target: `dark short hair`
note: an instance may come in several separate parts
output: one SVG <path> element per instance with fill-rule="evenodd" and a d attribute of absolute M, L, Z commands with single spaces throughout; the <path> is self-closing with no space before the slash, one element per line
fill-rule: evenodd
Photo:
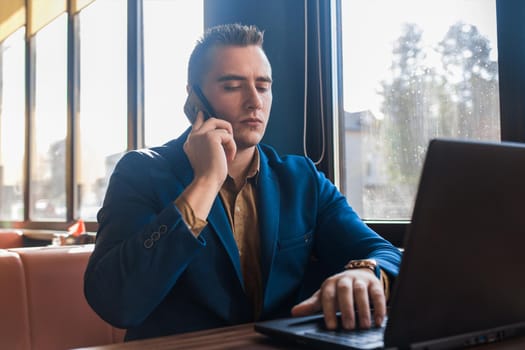
<path fill-rule="evenodd" d="M 210 58 L 208 54 L 213 48 L 223 46 L 238 46 L 242 47 L 254 45 L 262 48 L 264 33 L 255 26 L 251 25 L 243 25 L 237 23 L 233 24 L 228 24 L 220 25 L 207 29 L 202 37 L 197 43 L 190 56 L 188 67 L 188 85 L 200 84 L 205 73 L 210 65 Z"/>

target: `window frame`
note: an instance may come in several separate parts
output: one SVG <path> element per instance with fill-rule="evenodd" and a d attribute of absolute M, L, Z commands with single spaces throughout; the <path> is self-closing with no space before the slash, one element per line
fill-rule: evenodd
<path fill-rule="evenodd" d="M 31 166 L 31 151 L 34 138 L 32 130 L 34 124 L 35 106 L 36 49 L 35 36 L 26 36 L 25 43 L 25 126 L 25 149 L 23 177 L 23 196 L 24 208 L 23 221 L 14 221 L 0 222 L 0 228 L 16 228 L 43 231 L 66 231 L 78 218 L 78 202 L 79 194 L 77 189 L 76 174 L 78 155 L 77 136 L 76 131 L 79 120 L 80 78 L 80 29 L 79 12 L 75 13 L 71 7 L 72 3 L 68 1 L 67 18 L 67 100 L 66 104 L 67 116 L 65 179 L 66 215 L 65 221 L 44 221 L 30 220 L 30 199 L 31 187 L 30 182 Z M 127 56 L 128 64 L 128 79 L 127 83 L 128 95 L 128 120 L 127 127 L 128 143 L 127 150 L 135 149 L 143 146 L 143 110 L 142 23 L 142 0 L 127 0 L 128 10 L 127 16 L 128 22 L 127 34 L 128 48 Z M 98 226 L 97 222 L 86 222 L 86 231 L 96 231 Z"/>
<path fill-rule="evenodd" d="M 77 136 L 80 106 L 80 22 L 79 17 L 80 11 L 76 12 L 72 6 L 72 2 L 68 1 L 67 14 L 67 92 L 66 112 L 67 118 L 65 178 L 66 214 L 65 221 L 43 221 L 31 220 L 30 216 L 31 170 L 31 151 L 34 138 L 32 130 L 34 124 L 35 106 L 36 51 L 35 36 L 26 36 L 25 41 L 25 127 L 23 183 L 23 198 L 24 208 L 23 221 L 10 221 L 0 222 L 0 228 L 16 228 L 43 231 L 65 231 L 78 219 L 79 211 L 79 193 L 77 183 L 77 162 L 79 161 Z M 127 0 L 127 131 L 127 151 L 144 147 L 144 63 L 143 26 L 143 0 Z M 85 222 L 86 230 L 92 232 L 97 230 L 98 224 L 94 221 Z"/>

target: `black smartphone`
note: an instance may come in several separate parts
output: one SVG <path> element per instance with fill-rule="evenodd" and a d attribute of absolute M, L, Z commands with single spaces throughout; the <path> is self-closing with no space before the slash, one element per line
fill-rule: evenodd
<path fill-rule="evenodd" d="M 196 118 L 198 112 L 201 111 L 204 113 L 204 119 L 206 120 L 212 116 L 216 116 L 216 114 L 208 100 L 207 100 L 199 86 L 195 85 L 191 87 L 191 89 L 184 105 L 184 111 L 190 122 L 193 124 Z"/>

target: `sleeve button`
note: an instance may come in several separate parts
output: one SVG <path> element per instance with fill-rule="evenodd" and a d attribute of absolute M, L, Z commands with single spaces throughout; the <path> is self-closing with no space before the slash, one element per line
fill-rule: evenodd
<path fill-rule="evenodd" d="M 144 247 L 148 249 L 152 247 L 154 243 L 155 242 L 151 239 L 146 239 L 144 242 Z"/>

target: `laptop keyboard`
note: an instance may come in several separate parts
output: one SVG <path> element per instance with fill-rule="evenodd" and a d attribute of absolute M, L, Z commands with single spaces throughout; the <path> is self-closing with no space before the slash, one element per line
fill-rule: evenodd
<path fill-rule="evenodd" d="M 330 342 L 360 349 L 374 349 L 384 347 L 383 339 L 386 323 L 385 321 L 382 326 L 377 328 L 376 327 L 365 330 L 359 330 L 359 329 L 350 331 L 346 330 L 338 330 L 332 331 L 324 329 L 306 331 L 303 335 L 310 338 L 324 340 Z"/>

